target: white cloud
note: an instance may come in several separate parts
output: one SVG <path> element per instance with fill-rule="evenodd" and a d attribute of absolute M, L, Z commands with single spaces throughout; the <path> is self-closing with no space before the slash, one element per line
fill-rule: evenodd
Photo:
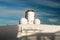
<path fill-rule="evenodd" d="M 17 0 L 0 0 L 1 1 L 11 3 L 11 2 L 15 2 Z"/>
<path fill-rule="evenodd" d="M 15 15 L 20 16 L 18 15 L 23 16 L 24 16 L 25 12 L 25 10 L 23 9 L 17 10 L 19 9 L 9 9 L 5 7 L 0 7 L 0 16 L 4 16 Z"/>
<path fill-rule="evenodd" d="M 10 4 L 13 4 L 18 6 L 18 5 L 21 5 L 22 6 L 22 5 L 26 5 L 26 1 L 22 1 L 22 0 L 0 0 L 0 1 L 5 2 Z M 21 5 L 21 4 L 23 4 Z"/>
<path fill-rule="evenodd" d="M 12 24 L 10 25 L 14 24 L 18 24 L 18 21 L 20 20 L 16 19 L 15 21 L 16 15 L 18 18 L 23 17 L 25 16 L 25 11 L 27 10 L 23 9 L 12 9 L 11 7 L 11 9 L 8 7 L 6 7 L 0 6 L 0 25 L 7 25 L 8 23 L 8 25 Z M 14 19 L 12 19 L 13 16 Z M 3 17 L 3 18 L 2 19 L 2 17 Z M 9 20 L 9 18 L 10 18 L 10 19 Z"/>
<path fill-rule="evenodd" d="M 43 12 L 37 12 L 39 13 L 35 15 L 44 16 L 55 16 L 56 14 L 49 13 Z"/>
<path fill-rule="evenodd" d="M 17 16 L 20 16 L 21 17 L 21 16 L 24 17 L 25 11 L 24 9 L 21 9 L 19 10 L 18 9 L 16 10 L 16 9 L 9 9 L 5 7 L 0 7 L 0 17 L 4 17 L 4 18 L 0 18 L 0 25 L 6 25 L 6 24 L 18 24 L 18 19 L 17 20 L 9 19 L 9 17 L 14 16 L 13 18 L 17 15 Z M 7 18 L 7 19 L 4 19 Z M 15 15 L 15 16 L 14 15 Z"/>
<path fill-rule="evenodd" d="M 59 20 L 57 19 L 51 18 L 47 19 L 51 22 L 57 22 Z"/>
<path fill-rule="evenodd" d="M 59 8 L 60 8 L 60 3 L 52 2 L 54 1 L 44 0 L 38 0 L 34 1 L 38 4 L 39 4 L 52 7 Z"/>
<path fill-rule="evenodd" d="M 0 0 L 1 1 L 14 4 L 21 5 L 18 3 L 22 3 L 22 5 L 30 4 L 27 2 L 36 2 L 34 3 L 39 4 L 52 7 L 59 8 L 60 8 L 60 3 L 55 2 L 48 0 L 32 0 L 30 1 L 31 0 L 27 1 L 22 0 L 24 1 L 20 0 Z"/>

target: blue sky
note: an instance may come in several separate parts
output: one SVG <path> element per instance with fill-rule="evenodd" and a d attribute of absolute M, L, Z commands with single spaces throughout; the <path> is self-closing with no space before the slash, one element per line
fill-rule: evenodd
<path fill-rule="evenodd" d="M 51 24 L 60 25 L 60 0 L 0 0 L 0 25 L 8 25 L 6 24 L 11 25 L 13 25 L 18 24 L 19 18 L 20 20 L 22 16 L 23 18 L 26 10 L 26 9 L 30 8 L 35 10 L 36 14 L 36 18 L 39 18 L 40 19 L 42 24 Z"/>

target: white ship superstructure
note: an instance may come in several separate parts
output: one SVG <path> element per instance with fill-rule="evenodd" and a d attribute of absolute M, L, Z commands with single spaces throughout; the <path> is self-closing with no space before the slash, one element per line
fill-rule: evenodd
<path fill-rule="evenodd" d="M 32 9 L 28 10 L 25 12 L 25 18 L 21 18 L 20 22 L 19 23 L 21 24 L 18 24 L 18 32 L 17 36 L 18 38 L 22 36 L 31 35 L 37 33 L 41 33 L 39 32 L 44 33 L 53 33 L 59 31 L 60 31 L 60 25 L 49 25 L 41 24 L 41 21 L 39 19 L 35 19 L 35 14 L 34 10 L 30 10 Z"/>

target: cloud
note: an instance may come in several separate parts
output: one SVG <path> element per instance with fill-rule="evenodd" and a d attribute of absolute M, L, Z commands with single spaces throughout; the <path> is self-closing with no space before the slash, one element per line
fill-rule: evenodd
<path fill-rule="evenodd" d="M 25 10 L 23 9 L 18 10 L 20 9 L 11 9 L 3 7 L 0 7 L 0 25 L 13 24 L 18 24 L 19 19 L 20 17 L 24 17 L 25 13 Z"/>
<path fill-rule="evenodd" d="M 3 4 L 7 3 L 5 4 L 10 4 L 11 6 L 15 5 L 16 6 L 25 6 L 27 1 L 17 0 L 0 0 L 0 2 L 4 3 Z"/>
<path fill-rule="evenodd" d="M 1 1 L 5 2 L 16 5 L 20 5 L 23 6 L 21 5 L 25 6 L 26 4 L 26 7 L 31 4 L 42 5 L 51 7 L 60 8 L 60 3 L 55 2 L 50 0 L 0 0 Z M 30 3 L 30 4 L 29 5 L 29 3 Z"/>
<path fill-rule="evenodd" d="M 51 13 L 47 12 L 49 13 L 45 12 L 37 12 L 36 15 L 39 16 L 56 16 L 56 14 Z"/>
<path fill-rule="evenodd" d="M 38 4 L 48 6 L 58 8 L 60 8 L 60 3 L 55 2 L 48 0 L 35 0 L 35 3 Z"/>
<path fill-rule="evenodd" d="M 57 24 L 58 20 L 58 19 L 51 18 L 47 19 L 51 22 L 55 22 L 54 23 L 56 22 Z"/>
<path fill-rule="evenodd" d="M 8 10 L 8 6 L 7 8 L 3 7 L 0 7 L 0 17 L 3 16 L 15 16 L 13 15 L 17 16 L 15 15 L 20 16 L 18 15 L 23 16 L 24 16 L 25 12 L 25 10 L 23 9 L 18 10 L 20 9 L 11 9 L 13 8 L 9 9 Z"/>

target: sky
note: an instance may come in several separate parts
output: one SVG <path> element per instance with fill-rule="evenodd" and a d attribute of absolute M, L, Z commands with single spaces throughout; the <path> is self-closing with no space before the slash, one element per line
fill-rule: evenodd
<path fill-rule="evenodd" d="M 42 25 L 43 24 L 49 24 L 60 25 L 60 0 L 0 0 L 0 25 L 17 25 L 19 21 L 23 16 L 24 18 L 25 12 L 28 8 L 29 10 L 29 8 L 34 10 L 35 12 L 36 17 L 35 15 L 35 17 L 40 19 Z"/>

